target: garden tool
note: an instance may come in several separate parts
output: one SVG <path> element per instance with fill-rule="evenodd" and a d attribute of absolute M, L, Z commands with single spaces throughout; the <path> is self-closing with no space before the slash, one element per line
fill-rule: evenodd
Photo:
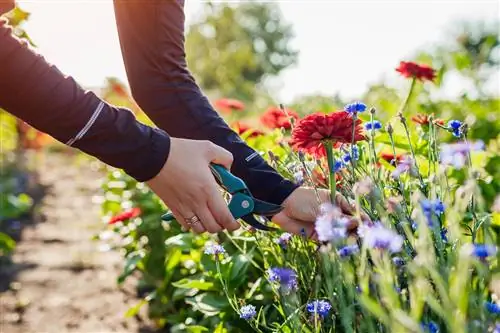
<path fill-rule="evenodd" d="M 270 231 L 278 229 L 270 227 L 258 221 L 254 215 L 254 214 L 260 216 L 265 222 L 269 222 L 269 218 L 280 212 L 283 208 L 282 206 L 259 200 L 253 197 L 250 191 L 244 182 L 239 178 L 230 173 L 227 169 L 220 165 L 211 163 L 210 168 L 218 184 L 227 192 L 231 195 L 231 198 L 228 205 L 229 210 L 235 219 L 241 219 L 256 229 Z M 174 219 L 173 214 L 167 213 L 162 216 L 162 220 L 166 221 L 170 221 Z"/>

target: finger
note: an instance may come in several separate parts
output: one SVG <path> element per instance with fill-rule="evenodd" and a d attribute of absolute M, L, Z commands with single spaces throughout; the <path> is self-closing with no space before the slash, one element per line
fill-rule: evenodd
<path fill-rule="evenodd" d="M 204 227 L 207 232 L 211 233 L 215 233 L 219 232 L 223 230 L 222 226 L 217 223 L 214 218 L 207 205 L 206 204 L 197 208 L 196 213 Z"/>
<path fill-rule="evenodd" d="M 223 165 L 226 169 L 230 170 L 233 162 L 233 156 L 230 152 L 223 148 L 219 146 L 212 143 L 210 143 L 209 146 L 209 154 L 210 162 L 217 164 Z"/>
<path fill-rule="evenodd" d="M 236 221 L 229 210 L 226 202 L 223 198 L 220 192 L 215 185 L 215 181 L 212 192 L 209 198 L 208 203 L 208 207 L 217 224 L 218 224 L 229 231 L 234 231 L 240 228 L 240 224 Z"/>
<path fill-rule="evenodd" d="M 190 228 L 185 221 L 182 216 L 177 210 L 171 209 L 170 209 L 176 220 L 181 226 L 181 230 L 184 232 L 188 231 Z"/>
<path fill-rule="evenodd" d="M 183 219 L 184 223 L 188 229 L 192 229 L 195 233 L 200 234 L 205 232 L 206 230 L 203 224 L 202 223 L 202 218 L 198 215 L 194 213 L 184 213 L 182 214 L 181 218 Z M 189 219 L 196 215 L 200 221 L 196 223 L 190 223 L 185 219 Z M 182 217 L 182 216 L 186 216 L 186 218 L 183 218 Z"/>
<path fill-rule="evenodd" d="M 282 213 L 279 213 L 272 218 L 273 222 L 277 224 L 284 230 L 291 233 L 298 235 L 303 235 L 309 239 L 315 232 L 314 227 L 314 223 L 306 222 L 293 219 Z"/>

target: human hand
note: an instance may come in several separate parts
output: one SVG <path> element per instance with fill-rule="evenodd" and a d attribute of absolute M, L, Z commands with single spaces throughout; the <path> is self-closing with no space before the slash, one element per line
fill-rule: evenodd
<path fill-rule="evenodd" d="M 308 237 L 315 238 L 315 222 L 320 212 L 320 207 L 322 203 L 330 202 L 330 191 L 318 188 L 317 193 L 313 188 L 305 187 L 300 187 L 293 191 L 290 195 L 282 204 L 284 208 L 281 212 L 273 217 L 273 222 L 277 223 L 285 231 L 296 234 L 300 234 L 303 230 Z M 356 229 L 360 221 L 355 216 L 355 209 L 340 193 L 336 193 L 336 200 L 335 204 L 349 220 L 348 231 L 352 231 Z M 360 212 L 361 220 L 370 222 L 370 218 L 364 212 Z"/>
<path fill-rule="evenodd" d="M 205 232 L 216 233 L 226 229 L 230 231 L 236 230 L 240 227 L 231 214 L 209 167 L 210 162 L 222 165 L 230 170 L 233 159 L 232 154 L 226 150 L 208 141 L 199 141 L 175 138 L 171 138 L 170 152 L 167 161 L 158 175 L 145 183 L 159 196 L 172 212 L 176 219 L 182 226 L 185 231 L 192 228 L 194 232 L 199 233 Z M 186 220 L 191 218 L 196 215 L 201 222 L 189 225 Z"/>

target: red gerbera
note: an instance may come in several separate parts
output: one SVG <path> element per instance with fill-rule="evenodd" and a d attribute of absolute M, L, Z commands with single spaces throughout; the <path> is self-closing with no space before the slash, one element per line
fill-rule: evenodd
<path fill-rule="evenodd" d="M 109 224 L 114 224 L 118 222 L 122 222 L 122 221 L 137 217 L 138 216 L 141 214 L 141 209 L 137 207 L 136 207 L 121 213 L 115 216 L 111 217 L 111 218 L 108 223 Z"/>
<path fill-rule="evenodd" d="M 393 162 L 395 161 L 399 162 L 402 161 L 404 159 L 404 155 L 400 154 L 396 154 L 396 156 L 392 153 L 386 152 L 382 152 L 379 157 L 386 161 L 392 165 L 396 164 Z"/>
<path fill-rule="evenodd" d="M 429 81 L 433 81 L 435 77 L 435 70 L 427 65 L 421 65 L 413 62 L 409 62 L 401 61 L 399 67 L 395 69 L 402 75 L 407 78 L 415 78 L 422 81 L 428 80 Z"/>
<path fill-rule="evenodd" d="M 216 101 L 215 102 L 215 106 L 221 110 L 221 111 L 230 113 L 232 111 L 237 110 L 242 111 L 245 107 L 244 103 L 238 100 L 234 99 L 231 99 L 223 98 Z"/>
<path fill-rule="evenodd" d="M 309 115 L 298 121 L 292 133 L 290 144 L 294 148 L 318 157 L 326 156 L 326 151 L 324 147 L 323 142 L 327 140 L 331 140 L 336 148 L 343 143 L 351 143 L 353 127 L 353 120 L 352 115 L 344 111 L 338 111 L 329 114 L 315 113 Z M 354 142 L 366 139 L 362 132 L 361 119 L 356 119 L 354 131 Z"/>
<path fill-rule="evenodd" d="M 294 111 L 290 109 L 285 109 L 285 112 L 279 108 L 275 107 L 270 107 L 260 118 L 261 122 L 267 127 L 273 129 L 279 128 L 290 129 L 291 127 L 291 123 L 290 118 L 293 118 L 298 121 L 299 115 Z"/>
<path fill-rule="evenodd" d="M 257 129 L 251 128 L 248 124 L 238 121 L 234 123 L 233 123 L 232 127 L 236 129 L 236 132 L 240 135 L 246 134 L 246 132 L 251 131 L 251 134 L 247 137 L 253 137 L 251 138 L 257 137 L 264 134 L 265 133 Z"/>
<path fill-rule="evenodd" d="M 414 116 L 410 119 L 414 122 L 424 126 L 429 125 L 429 116 L 425 114 L 418 114 Z M 444 120 L 440 119 L 434 119 L 434 122 L 435 124 L 444 125 Z"/>

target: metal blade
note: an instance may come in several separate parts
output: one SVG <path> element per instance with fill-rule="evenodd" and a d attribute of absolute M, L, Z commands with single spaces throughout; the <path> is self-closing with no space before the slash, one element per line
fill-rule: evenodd
<path fill-rule="evenodd" d="M 275 231 L 279 229 L 271 227 L 270 227 L 263 224 L 258 221 L 252 214 L 249 214 L 242 217 L 240 218 L 250 225 L 257 229 L 267 231 Z"/>
<path fill-rule="evenodd" d="M 253 212 L 259 215 L 267 216 L 271 216 L 275 215 L 283 210 L 285 208 L 282 206 L 266 202 L 253 198 L 254 204 L 254 208 Z"/>

